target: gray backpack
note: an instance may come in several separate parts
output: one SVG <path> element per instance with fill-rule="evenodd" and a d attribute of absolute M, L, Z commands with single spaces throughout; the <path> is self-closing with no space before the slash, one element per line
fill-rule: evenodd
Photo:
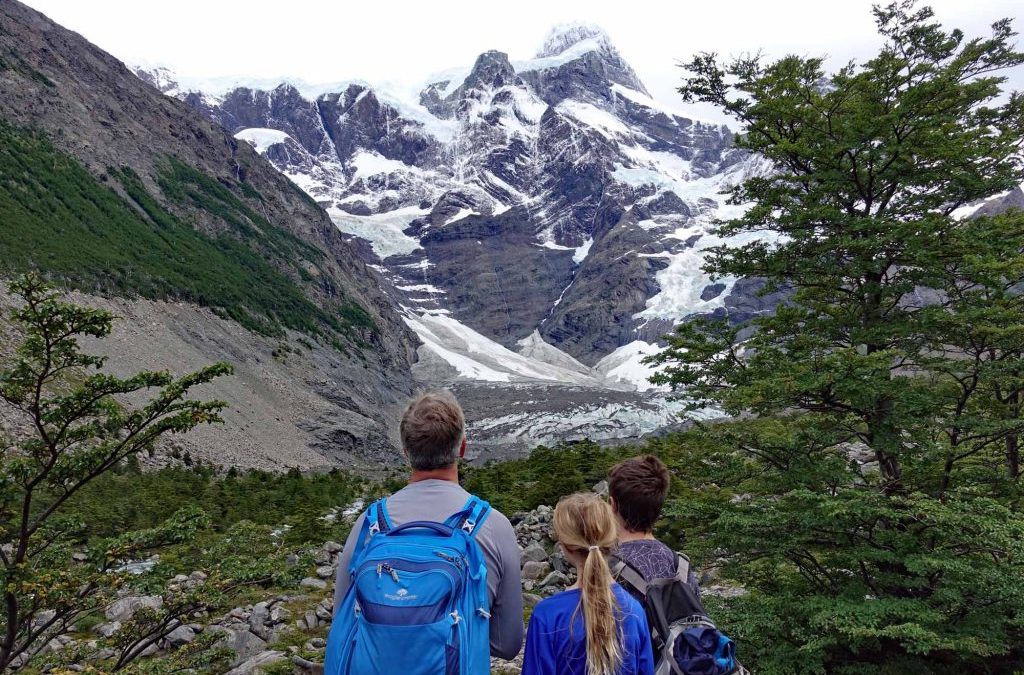
<path fill-rule="evenodd" d="M 648 581 L 637 570 L 622 559 L 612 556 L 610 562 L 613 575 L 618 582 L 641 596 L 651 632 L 655 659 L 655 675 L 686 675 L 712 672 L 716 675 L 731 675 L 747 672 L 735 658 L 735 643 L 719 631 L 708 615 L 696 589 L 689 583 L 690 561 L 683 553 L 677 553 L 677 571 L 675 577 Z"/>

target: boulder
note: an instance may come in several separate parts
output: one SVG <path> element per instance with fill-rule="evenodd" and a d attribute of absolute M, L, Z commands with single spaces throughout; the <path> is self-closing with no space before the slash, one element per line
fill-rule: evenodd
<path fill-rule="evenodd" d="M 327 586 L 327 582 L 322 579 L 312 577 L 308 577 L 300 580 L 300 586 L 307 588 L 318 590 L 324 590 Z"/>
<path fill-rule="evenodd" d="M 547 562 L 529 561 L 524 564 L 522 571 L 522 578 L 525 580 L 536 580 L 541 578 L 548 573 L 551 568 Z"/>
<path fill-rule="evenodd" d="M 194 630 L 188 626 L 183 625 L 176 628 L 164 637 L 164 643 L 169 649 L 174 649 L 189 643 L 195 639 L 196 635 Z"/>
<path fill-rule="evenodd" d="M 328 579 L 332 578 L 335 574 L 335 570 L 333 566 L 327 565 L 317 567 L 315 572 L 317 577 L 323 579 Z"/>
<path fill-rule="evenodd" d="M 238 665 L 233 669 L 229 671 L 226 675 L 252 675 L 263 672 L 264 668 L 281 662 L 285 660 L 286 656 L 283 652 L 270 650 L 271 651 L 263 651 L 251 657 Z"/>
<path fill-rule="evenodd" d="M 249 630 L 256 635 L 265 640 L 269 640 L 270 632 L 266 625 L 270 620 L 270 611 L 266 602 L 261 602 L 254 606 L 253 610 L 248 619 Z"/>
<path fill-rule="evenodd" d="M 559 586 L 563 587 L 569 585 L 569 578 L 564 573 L 557 571 L 550 572 L 539 585 L 543 588 L 555 586 Z"/>
<path fill-rule="evenodd" d="M 161 609 L 163 605 L 163 600 L 161 596 L 128 596 L 120 599 L 108 606 L 105 612 L 106 618 L 110 621 L 125 621 L 129 619 L 139 610 L 143 608 L 151 608 L 157 610 Z"/>
<path fill-rule="evenodd" d="M 106 638 L 110 638 L 112 636 L 120 629 L 122 625 L 120 621 L 115 621 L 113 622 L 100 624 L 93 628 L 94 632 Z"/>
<path fill-rule="evenodd" d="M 523 593 L 522 597 L 523 603 L 524 608 L 530 609 L 537 605 L 542 599 L 541 596 L 531 593 Z"/>
<path fill-rule="evenodd" d="M 247 627 L 240 627 L 236 629 L 232 629 L 221 626 L 210 626 L 208 630 L 224 633 L 225 637 L 221 644 L 234 652 L 237 656 L 232 663 L 233 667 L 242 664 L 263 652 L 266 651 L 267 642 L 258 636 L 249 631 Z M 254 671 L 241 671 L 245 673 Z"/>
<path fill-rule="evenodd" d="M 532 543 L 526 547 L 522 554 L 522 559 L 524 563 L 529 562 L 545 562 L 548 558 L 548 554 L 540 544 L 536 543 Z"/>

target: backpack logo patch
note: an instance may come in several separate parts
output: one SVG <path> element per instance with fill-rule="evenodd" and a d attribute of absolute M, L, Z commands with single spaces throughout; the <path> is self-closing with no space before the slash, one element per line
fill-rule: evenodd
<path fill-rule="evenodd" d="M 410 595 L 408 590 L 404 588 L 400 588 L 393 594 L 385 594 L 385 599 L 396 601 L 411 601 L 417 599 L 419 595 Z"/>

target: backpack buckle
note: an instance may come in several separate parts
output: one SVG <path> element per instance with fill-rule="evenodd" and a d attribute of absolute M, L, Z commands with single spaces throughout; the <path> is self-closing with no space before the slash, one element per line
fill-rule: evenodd
<path fill-rule="evenodd" d="M 468 534 L 472 534 L 475 528 L 476 524 L 475 520 L 467 519 L 462 524 L 460 528 Z"/>
<path fill-rule="evenodd" d="M 379 523 L 375 521 L 368 527 L 368 532 L 370 536 L 374 536 L 380 532 L 380 527 Z"/>

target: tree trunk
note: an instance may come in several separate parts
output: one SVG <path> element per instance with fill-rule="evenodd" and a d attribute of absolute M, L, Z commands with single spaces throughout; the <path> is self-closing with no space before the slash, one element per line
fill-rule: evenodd
<path fill-rule="evenodd" d="M 1013 434 L 1006 438 L 1006 464 L 1009 477 L 1014 480 L 1020 479 L 1021 474 L 1021 462 L 1019 442 L 1019 435 Z M 1019 392 L 1014 391 L 1011 395 L 1009 401 L 1012 407 L 1014 417 L 1019 419 L 1020 415 L 1020 409 Z"/>
<path fill-rule="evenodd" d="M 869 435 L 871 439 L 871 446 L 874 451 L 884 483 L 884 490 L 886 494 L 891 495 L 899 491 L 902 478 L 902 470 L 899 458 L 899 453 L 902 443 L 899 431 L 892 423 L 894 403 L 890 397 L 881 397 L 877 403 L 875 413 L 868 419 Z"/>

